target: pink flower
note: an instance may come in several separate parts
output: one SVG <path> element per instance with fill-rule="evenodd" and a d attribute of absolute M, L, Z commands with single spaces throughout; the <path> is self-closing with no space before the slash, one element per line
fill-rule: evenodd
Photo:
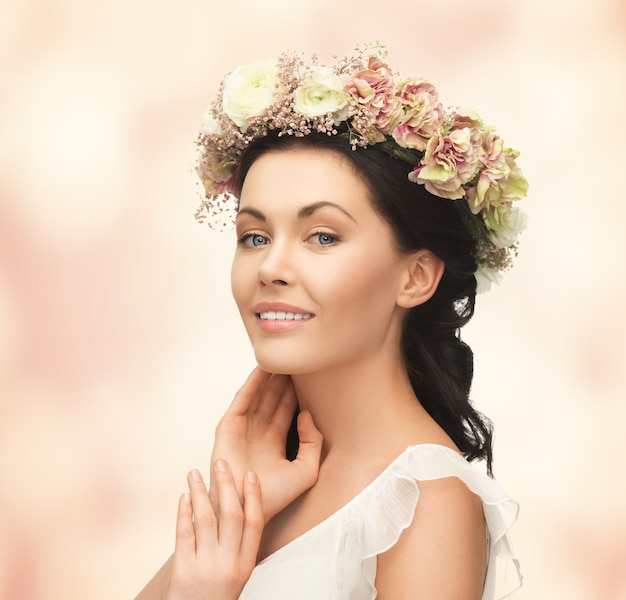
<path fill-rule="evenodd" d="M 494 127 L 488 127 L 482 132 L 480 160 L 483 166 L 476 185 L 468 190 L 467 197 L 471 211 L 475 214 L 489 208 L 511 203 L 524 197 L 528 189 L 528 184 L 515 160 L 519 154 L 517 151 L 504 147 L 502 139 L 496 135 Z"/>
<path fill-rule="evenodd" d="M 207 196 L 213 196 L 225 193 L 231 193 L 234 189 L 237 163 L 230 159 L 226 159 L 220 160 L 216 154 L 208 152 L 202 155 L 197 167 L 197 173 L 205 189 Z"/>
<path fill-rule="evenodd" d="M 356 130 L 366 135 L 371 143 L 383 142 L 386 134 L 390 134 L 397 125 L 402 114 L 400 102 L 397 96 L 392 73 L 386 64 L 376 57 L 369 57 L 368 68 L 356 73 L 346 87 L 346 92 L 362 114 L 355 117 L 353 124 Z"/>
<path fill-rule="evenodd" d="M 423 79 L 417 80 L 409 79 L 399 85 L 399 97 L 403 113 L 401 123 L 393 130 L 393 136 L 397 143 L 403 147 L 416 149 L 421 151 L 425 150 L 429 139 L 439 130 L 444 120 L 445 112 L 436 90 L 433 85 Z"/>
<path fill-rule="evenodd" d="M 423 184 L 430 193 L 444 198 L 455 199 L 463 198 L 465 194 L 464 185 L 468 184 L 475 176 L 479 167 L 479 154 L 482 122 L 476 113 L 472 111 L 462 111 L 452 115 L 442 131 L 434 136 L 429 140 L 423 157 L 420 163 L 409 175 L 409 179 L 413 182 Z"/>

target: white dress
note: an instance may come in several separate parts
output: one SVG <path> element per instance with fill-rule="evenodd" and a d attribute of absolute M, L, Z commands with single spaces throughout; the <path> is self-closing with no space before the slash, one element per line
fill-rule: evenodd
<path fill-rule="evenodd" d="M 507 596 L 521 585 L 519 565 L 513 554 L 508 532 L 517 518 L 518 506 L 496 483 L 451 449 L 433 443 L 410 447 L 390 464 L 375 480 L 335 513 L 261 561 L 252 573 L 238 600 L 373 600 L 376 596 L 375 582 L 378 554 L 383 553 L 396 543 L 402 531 L 411 524 L 419 496 L 419 482 L 453 476 L 460 478 L 470 490 L 482 499 L 489 539 L 488 564 L 482 600 L 496 600 Z"/>

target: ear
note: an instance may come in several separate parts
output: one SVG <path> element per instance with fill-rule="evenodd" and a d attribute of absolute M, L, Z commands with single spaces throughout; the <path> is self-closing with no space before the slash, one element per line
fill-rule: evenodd
<path fill-rule="evenodd" d="M 397 305 L 403 308 L 411 308 L 424 303 L 431 298 L 435 292 L 443 274 L 445 266 L 443 261 L 429 250 L 423 249 L 408 256 L 406 263 L 406 269 L 404 273 L 404 280 L 396 301 Z"/>

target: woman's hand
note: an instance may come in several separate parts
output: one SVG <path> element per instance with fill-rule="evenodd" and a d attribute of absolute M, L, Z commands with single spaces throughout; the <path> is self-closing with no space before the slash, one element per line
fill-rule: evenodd
<path fill-rule="evenodd" d="M 247 473 L 243 483 L 243 509 L 235 486 L 231 469 L 225 461 L 219 460 L 214 463 L 213 483 L 219 505 L 219 517 L 215 512 L 208 497 L 206 487 L 199 472 L 193 470 L 188 477 L 190 493 L 183 495 L 179 502 L 176 531 L 176 542 L 169 579 L 163 600 L 237 600 L 254 567 L 264 524 L 259 481 L 254 472 Z"/>
<path fill-rule="evenodd" d="M 317 481 L 322 445 L 322 434 L 316 429 L 309 411 L 303 411 L 299 414 L 297 423 L 300 442 L 298 454 L 294 461 L 287 460 L 285 456 L 286 437 L 297 406 L 295 391 L 289 376 L 270 374 L 257 367 L 236 395 L 231 405 L 217 426 L 212 460 L 225 459 L 230 464 L 240 500 L 243 500 L 244 480 L 246 473 L 252 471 L 256 473 L 262 485 L 263 495 L 263 510 L 265 523 L 313 485 Z M 217 507 L 217 490 L 211 485 L 210 496 L 213 507 Z"/>

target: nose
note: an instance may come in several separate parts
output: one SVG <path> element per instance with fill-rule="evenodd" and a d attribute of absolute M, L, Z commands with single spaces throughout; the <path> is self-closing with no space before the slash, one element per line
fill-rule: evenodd
<path fill-rule="evenodd" d="M 290 257 L 290 252 L 285 243 L 276 241 L 269 245 L 264 253 L 263 259 L 259 267 L 259 282 L 261 286 L 275 285 L 280 286 L 285 286 L 290 284 L 293 279 L 292 265 L 292 261 Z"/>

